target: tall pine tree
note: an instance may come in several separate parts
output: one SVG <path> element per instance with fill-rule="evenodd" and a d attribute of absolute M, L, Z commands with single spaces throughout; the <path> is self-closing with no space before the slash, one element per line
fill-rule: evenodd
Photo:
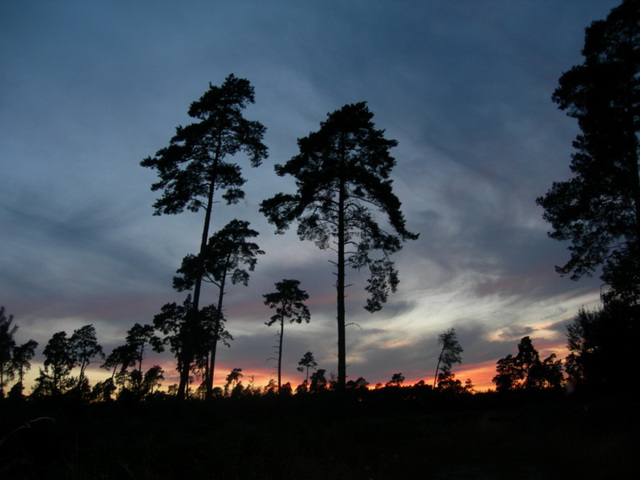
<path fill-rule="evenodd" d="M 246 120 L 243 115 L 243 110 L 254 101 L 254 89 L 248 80 L 235 77 L 232 73 L 220 87 L 211 85 L 208 91 L 197 101 L 192 103 L 188 111 L 189 116 L 198 120 L 194 123 L 178 127 L 168 146 L 158 151 L 155 156 L 144 159 L 140 165 L 156 170 L 160 179 L 150 187 L 153 191 L 162 190 L 162 196 L 154 203 L 155 215 L 181 213 L 186 209 L 194 212 L 205 211 L 198 259 L 203 259 L 207 244 L 215 195 L 217 191 L 222 191 L 222 198 L 229 204 L 237 203 L 245 195 L 241 187 L 245 182 L 238 164 L 230 162 L 229 158 L 243 151 L 248 157 L 252 166 L 257 167 L 267 155 L 267 147 L 261 142 L 266 129 L 260 122 Z M 198 322 L 203 272 L 203 266 L 200 262 L 193 288 L 193 294 L 190 302 L 192 310 L 185 320 L 188 324 Z M 181 366 L 178 396 L 184 398 L 195 347 L 184 345 L 183 358 L 178 362 Z M 187 330 L 195 330 L 194 325 L 186 326 Z"/>
<path fill-rule="evenodd" d="M 610 287 L 604 300 L 619 299 L 636 304 L 640 298 L 640 178 L 639 161 L 640 145 L 638 137 L 640 126 L 640 0 L 627 0 L 611 11 L 606 20 L 595 21 L 586 30 L 583 52 L 584 63 L 576 66 L 563 74 L 552 100 L 571 117 L 577 119 L 581 132 L 573 143 L 575 149 L 570 166 L 575 177 L 567 181 L 555 182 L 547 194 L 536 200 L 544 209 L 544 218 L 551 223 L 553 230 L 549 235 L 554 239 L 571 242 L 569 262 L 556 268 L 561 275 L 570 274 L 573 279 L 592 274 L 601 268 L 603 281 Z"/>
<path fill-rule="evenodd" d="M 290 175 L 295 178 L 297 190 L 295 194 L 279 194 L 262 202 L 261 210 L 276 227 L 278 232 L 282 232 L 296 220 L 298 224 L 298 234 L 301 240 L 312 240 L 321 250 L 329 249 L 335 252 L 338 340 L 338 388 L 344 389 L 346 381 L 346 315 L 345 310 L 346 268 L 369 269 L 368 284 L 365 289 L 369 294 L 365 308 L 371 312 L 380 310 L 390 294 L 396 290 L 399 276 L 389 256 L 401 249 L 403 241 L 419 237 L 406 229 L 400 201 L 393 192 L 390 174 L 396 162 L 388 151 L 398 144 L 395 140 L 386 139 L 383 130 L 374 129 L 373 116 L 365 102 L 347 105 L 329 115 L 318 130 L 298 140 L 299 153 L 283 165 L 276 165 L 276 173 L 280 176 Z M 378 221 L 377 214 L 383 214 L 387 221 L 382 225 Z"/>

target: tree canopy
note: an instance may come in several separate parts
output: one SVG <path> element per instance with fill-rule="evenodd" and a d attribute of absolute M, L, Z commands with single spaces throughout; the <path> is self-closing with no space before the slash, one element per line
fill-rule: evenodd
<path fill-rule="evenodd" d="M 565 383 L 562 371 L 562 360 L 557 360 L 554 352 L 542 361 L 539 356 L 539 352 L 534 347 L 530 337 L 525 335 L 518 345 L 518 354 L 514 356 L 510 354 L 498 360 L 496 368 L 497 374 L 492 380 L 499 392 L 520 389 L 533 390 L 537 389 L 561 387 Z"/>
<path fill-rule="evenodd" d="M 276 310 L 276 312 L 265 325 L 269 326 L 279 322 L 280 329 L 278 335 L 278 389 L 280 392 L 281 386 L 281 378 L 283 347 L 284 325 L 286 318 L 291 323 L 310 322 L 310 313 L 308 308 L 304 302 L 308 300 L 309 296 L 306 291 L 299 289 L 300 281 L 292 279 L 285 279 L 275 283 L 276 291 L 268 294 L 263 295 L 264 299 L 264 304 L 270 308 Z"/>
<path fill-rule="evenodd" d="M 570 258 L 566 265 L 555 267 L 561 275 L 571 274 L 572 280 L 591 274 L 602 268 L 601 278 L 610 288 L 603 298 L 622 298 L 635 303 L 640 297 L 640 200 L 639 147 L 638 134 L 640 122 L 640 3 L 636 0 L 625 0 L 621 5 L 613 9 L 605 20 L 594 21 L 587 29 L 583 51 L 584 63 L 573 67 L 562 75 L 552 98 L 555 103 L 571 117 L 577 119 L 581 132 L 573 143 L 575 149 L 570 167 L 575 177 L 567 181 L 555 182 L 547 194 L 536 200 L 544 209 L 544 217 L 554 228 L 549 235 L 554 239 L 570 242 Z"/>
<path fill-rule="evenodd" d="M 438 382 L 439 378 L 438 372 L 441 371 L 442 379 L 447 378 L 451 375 L 451 367 L 457 363 L 461 363 L 463 350 L 457 338 L 457 334 L 454 328 L 450 328 L 438 336 L 438 344 L 442 346 L 442 347 L 437 364 L 434 377 L 434 388 Z"/>
<path fill-rule="evenodd" d="M 0 398 L 4 397 L 4 387 L 7 382 L 13 378 L 14 370 L 12 360 L 13 351 L 16 345 L 14 337 L 16 331 L 18 327 L 13 324 L 13 315 L 6 315 L 4 306 L 0 306 Z"/>

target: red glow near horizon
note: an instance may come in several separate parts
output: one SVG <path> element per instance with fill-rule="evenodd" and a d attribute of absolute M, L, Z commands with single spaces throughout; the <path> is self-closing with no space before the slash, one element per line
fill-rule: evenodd
<path fill-rule="evenodd" d="M 233 368 L 242 368 L 242 376 L 241 381 L 244 386 L 251 385 L 256 388 L 268 386 L 270 380 L 278 379 L 274 366 L 258 365 L 234 365 L 221 361 L 216 367 L 214 386 L 223 387 L 226 382 L 226 377 Z M 463 383 L 470 379 L 476 392 L 483 392 L 496 388 L 491 379 L 496 375 L 496 360 L 488 360 L 481 362 L 466 364 L 453 370 L 456 379 Z M 154 364 L 158 364 L 164 369 L 164 378 L 161 389 L 165 390 L 170 386 L 179 383 L 179 376 L 175 369 L 175 362 L 171 359 L 155 359 L 149 358 L 144 362 L 143 369 L 148 369 Z M 555 352 L 558 358 L 563 359 L 567 352 L 566 345 L 547 341 L 540 341 L 540 358 L 542 359 Z M 92 385 L 109 377 L 111 373 L 97 367 L 97 364 L 92 364 L 87 373 Z M 427 385 L 433 385 L 433 375 L 414 375 L 407 373 L 403 386 L 410 386 L 423 380 Z M 290 383 L 293 390 L 305 380 L 305 373 L 292 374 L 283 372 L 282 384 Z M 25 380 L 26 393 L 30 391 L 35 375 L 40 365 L 36 363 L 34 367 Z M 377 383 L 385 385 L 391 377 L 379 377 L 365 378 L 369 383 L 369 388 L 374 388 Z M 202 380 L 198 377 L 194 377 L 191 388 L 197 388 Z M 354 380 L 360 376 L 355 373 L 348 377 L 348 380 Z M 513 351 L 504 353 L 518 353 L 515 347 Z"/>
<path fill-rule="evenodd" d="M 456 378 L 464 384 L 466 380 L 470 379 L 476 392 L 482 392 L 496 388 L 492 381 L 496 373 L 496 361 L 491 360 L 469 365 L 453 372 Z M 251 384 L 255 387 L 265 387 L 270 381 L 277 378 L 272 368 L 261 368 L 247 369 L 243 368 L 241 381 L 244 386 Z M 214 386 L 224 387 L 226 377 L 233 368 L 226 365 L 220 365 L 216 370 L 214 381 Z M 283 374 L 282 384 L 290 383 L 293 390 L 305 380 L 304 372 L 297 375 L 289 375 Z M 165 370 L 165 379 L 163 388 L 178 382 L 179 378 L 173 367 L 163 366 Z M 414 378 L 407 377 L 403 385 L 410 386 L 415 384 L 422 380 L 428 385 L 433 385 L 433 377 L 427 378 L 423 376 Z M 369 383 L 369 387 L 373 388 L 378 383 L 385 385 L 389 378 L 379 378 L 369 379 L 365 378 Z M 191 387 L 197 387 L 201 381 L 196 378 Z M 358 377 L 348 378 L 349 381 Z"/>

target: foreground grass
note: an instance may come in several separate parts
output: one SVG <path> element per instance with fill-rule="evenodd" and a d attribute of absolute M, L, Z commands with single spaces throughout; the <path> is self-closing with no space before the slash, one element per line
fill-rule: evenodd
<path fill-rule="evenodd" d="M 409 401 L 388 395 L 361 399 L 332 397 L 227 399 L 206 403 L 177 404 L 165 401 L 145 405 L 48 403 L 42 404 L 0 402 L 0 479 L 42 479 L 377 479 L 400 478 L 484 479 L 560 479 L 635 478 L 635 459 L 639 450 L 637 402 L 630 400 L 601 399 L 591 402 L 585 411 L 560 396 L 533 399 L 480 394 L 466 399 L 434 398 L 424 401 Z"/>

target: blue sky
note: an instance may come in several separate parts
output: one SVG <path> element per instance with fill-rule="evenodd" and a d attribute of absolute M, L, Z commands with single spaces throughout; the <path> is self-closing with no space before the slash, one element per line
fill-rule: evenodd
<path fill-rule="evenodd" d="M 378 383 L 401 371 L 409 381 L 432 377 L 438 353 L 437 335 L 451 326 L 457 329 L 464 352 L 460 375 L 479 384 L 484 381 L 467 371 L 495 366 L 495 360 L 513 351 L 521 337 L 529 334 L 542 354 L 560 351 L 565 342 L 565 325 L 580 308 L 598 305 L 599 280 L 573 281 L 557 276 L 553 267 L 568 260 L 566 246 L 550 240 L 536 200 L 554 181 L 568 179 L 571 144 L 578 127 L 549 100 L 561 74 L 580 61 L 585 28 L 619 3 L 605 0 L 468 1 L 371 1 L 214 1 L 4 2 L 0 7 L 0 131 L 2 176 L 0 182 L 0 302 L 20 325 L 17 340 L 37 339 L 41 350 L 53 333 L 93 324 L 106 351 L 122 343 L 126 332 L 134 323 L 149 323 L 165 302 L 182 300 L 170 282 L 184 255 L 197 251 L 202 217 L 197 214 L 152 217 L 154 171 L 140 167 L 139 162 L 167 144 L 177 125 L 189 123 L 188 105 L 232 72 L 251 81 L 257 98 L 245 115 L 265 124 L 269 159 L 255 170 L 239 155 L 246 181 L 246 200 L 235 206 L 217 205 L 212 226 L 217 230 L 233 218 L 248 220 L 261 235 L 255 240 L 265 252 L 247 286 L 230 287 L 226 299 L 228 326 L 236 341 L 217 355 L 220 376 L 237 367 L 261 380 L 275 375 L 275 329 L 264 325 L 271 313 L 261 300 L 282 278 L 297 278 L 310 295 L 311 324 L 285 327 L 284 376 L 297 381 L 296 363 L 309 349 L 327 372 L 336 371 L 335 295 L 329 255 L 290 233 L 279 237 L 257 210 L 261 200 L 294 187 L 291 179 L 276 177 L 272 167 L 297 154 L 296 139 L 318 129 L 326 114 L 348 103 L 367 101 L 377 127 L 400 143 L 392 152 L 398 163 L 393 179 L 410 230 L 421 234 L 395 257 L 401 280 L 399 292 L 374 316 L 363 310 L 363 279 L 353 275 L 348 300 L 348 376 Z M 167 354 L 155 359 L 171 369 L 173 359 Z"/>

